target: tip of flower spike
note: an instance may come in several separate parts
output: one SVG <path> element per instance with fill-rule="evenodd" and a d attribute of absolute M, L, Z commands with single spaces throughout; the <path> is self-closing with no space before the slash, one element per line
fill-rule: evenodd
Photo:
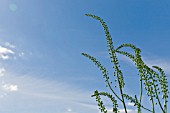
<path fill-rule="evenodd" d="M 102 19 L 98 16 L 91 14 L 84 14 L 87 16 L 94 18 L 98 20 L 100 20 Z"/>
<path fill-rule="evenodd" d="M 89 55 L 85 53 L 81 53 L 81 55 L 86 56 L 87 56 Z"/>
<path fill-rule="evenodd" d="M 92 14 L 85 14 L 85 16 L 92 16 Z"/>

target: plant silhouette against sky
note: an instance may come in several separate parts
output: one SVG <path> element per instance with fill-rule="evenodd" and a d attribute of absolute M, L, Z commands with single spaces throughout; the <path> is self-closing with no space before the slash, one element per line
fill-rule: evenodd
<path fill-rule="evenodd" d="M 101 96 L 103 96 L 107 97 L 112 101 L 113 107 L 113 113 L 118 113 L 119 111 L 118 100 L 123 105 L 125 113 L 128 113 L 127 106 L 125 102 L 127 100 L 134 104 L 134 105 L 137 109 L 137 112 L 140 113 L 144 110 L 148 111 L 152 113 L 156 113 L 155 109 L 156 109 L 157 106 L 162 112 L 163 113 L 167 113 L 168 93 L 168 86 L 167 77 L 164 72 L 160 67 L 156 66 L 152 66 L 152 68 L 148 67 L 143 61 L 141 55 L 141 50 L 134 45 L 132 44 L 123 44 L 119 46 L 116 48 L 114 47 L 112 39 L 107 26 L 105 22 L 99 17 L 91 14 L 86 14 L 86 16 L 91 17 L 94 19 L 98 20 L 101 24 L 103 26 L 106 37 L 109 55 L 114 68 L 113 76 L 115 77 L 115 83 L 113 84 L 118 84 L 118 87 L 120 94 L 119 96 L 112 87 L 112 83 L 109 78 L 109 74 L 105 67 L 95 58 L 86 53 L 82 53 L 82 55 L 88 58 L 95 63 L 96 66 L 100 69 L 102 73 L 106 83 L 106 87 L 110 89 L 112 94 L 111 94 L 107 92 L 100 92 L 97 90 L 93 92 L 95 93 L 91 96 L 96 98 L 96 100 L 101 111 L 102 112 L 107 113 L 107 110 L 102 100 L 101 101 Z M 124 93 L 124 86 L 125 86 L 123 73 L 121 69 L 120 68 L 119 61 L 116 54 L 120 54 L 124 55 L 133 61 L 138 71 L 140 79 L 139 78 L 140 84 L 140 94 L 138 98 L 137 95 L 131 96 L 127 94 Z M 142 100 L 144 95 L 148 95 L 147 96 L 150 100 L 151 104 L 151 108 L 148 108 L 142 104 Z M 120 50 L 123 48 L 129 48 L 133 49 L 134 53 L 134 54 L 124 51 Z"/>

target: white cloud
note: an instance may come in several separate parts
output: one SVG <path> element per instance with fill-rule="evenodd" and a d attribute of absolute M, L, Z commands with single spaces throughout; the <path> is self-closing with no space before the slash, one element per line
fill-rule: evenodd
<path fill-rule="evenodd" d="M 15 48 L 15 45 L 10 44 L 12 43 L 7 42 L 6 41 L 5 46 L 12 48 Z"/>
<path fill-rule="evenodd" d="M 114 110 L 110 109 L 106 111 L 108 111 L 108 113 L 113 113 L 113 111 Z"/>
<path fill-rule="evenodd" d="M 76 112 L 75 112 L 70 108 L 69 107 L 65 113 L 78 113 Z"/>
<path fill-rule="evenodd" d="M 69 108 L 68 107 L 67 111 L 70 112 L 73 110 Z"/>
<path fill-rule="evenodd" d="M 15 53 L 11 50 L 7 48 L 0 46 L 0 58 L 2 58 L 4 60 L 9 59 L 9 54 L 13 54 Z"/>
<path fill-rule="evenodd" d="M 1 46 L 0 47 L 0 53 L 3 54 L 8 54 L 6 53 L 14 54 L 14 52 L 12 50 L 5 48 Z"/>
<path fill-rule="evenodd" d="M 130 113 L 135 113 L 136 111 L 137 110 L 127 109 L 127 112 Z M 119 113 L 125 113 L 125 110 L 123 109 L 119 109 Z M 106 111 L 108 111 L 108 113 L 113 113 L 113 111 L 114 110 L 110 109 Z"/>
<path fill-rule="evenodd" d="M 130 113 L 135 113 L 136 111 L 137 110 L 127 109 L 127 112 Z M 125 110 L 123 109 L 118 110 L 121 111 L 118 113 L 125 113 Z"/>
<path fill-rule="evenodd" d="M 158 58 L 145 58 L 144 56 L 144 60 L 146 64 L 150 67 L 154 66 L 158 66 L 164 70 L 165 72 L 166 73 L 170 75 L 170 60 Z"/>
<path fill-rule="evenodd" d="M 134 103 L 128 102 L 127 105 L 130 106 L 134 106 Z"/>
<path fill-rule="evenodd" d="M 23 106 L 22 103 L 26 103 L 30 105 L 29 107 L 32 108 L 38 108 L 41 103 L 43 108 L 41 108 L 46 110 L 47 106 L 52 106 L 52 109 L 56 109 L 56 106 L 60 108 L 61 112 L 62 113 L 78 113 L 82 111 L 83 109 L 83 113 L 87 113 L 98 111 L 97 106 L 96 104 L 94 105 L 91 103 L 97 103 L 91 97 L 92 92 L 86 91 L 82 89 L 84 88 L 79 88 L 79 86 L 73 86 L 67 83 L 64 83 L 60 81 L 54 80 L 56 81 L 50 80 L 49 80 L 43 77 L 43 78 L 35 76 L 36 75 L 34 72 L 34 76 L 28 75 L 19 76 L 14 74 L 10 74 L 6 76 L 3 78 L 5 82 L 1 84 L 0 91 L 2 93 L 6 93 L 6 95 L 2 95 L 3 97 L 4 98 L 0 98 L 1 101 L 6 101 L 3 103 L 6 107 L 4 109 L 8 107 L 13 104 L 16 104 L 17 108 L 15 109 L 19 109 L 21 105 L 23 109 L 27 109 L 27 106 Z M 84 106 L 84 103 L 90 103 L 88 104 Z M 17 102 L 15 101 L 19 102 L 17 104 L 12 102 Z M 2 105 L 0 102 L 0 106 Z M 12 108 L 11 111 L 12 113 Z"/>
<path fill-rule="evenodd" d="M 14 84 L 5 84 L 1 87 L 3 87 L 3 89 L 7 91 L 12 92 L 18 91 L 18 86 Z"/>
<path fill-rule="evenodd" d="M 0 55 L 3 60 L 5 60 L 9 59 L 9 56 L 5 55 Z"/>

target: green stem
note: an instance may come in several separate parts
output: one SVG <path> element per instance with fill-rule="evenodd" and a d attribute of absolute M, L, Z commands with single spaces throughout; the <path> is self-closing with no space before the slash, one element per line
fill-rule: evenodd
<path fill-rule="evenodd" d="M 143 85 L 142 78 L 141 76 L 140 80 L 141 78 L 140 83 L 140 98 L 139 102 L 141 105 L 142 99 L 143 89 Z M 141 113 L 141 112 L 142 111 L 138 112 Z"/>
<path fill-rule="evenodd" d="M 154 81 L 152 74 L 154 74 L 154 71 L 147 66 L 146 65 L 144 66 L 148 69 L 146 70 L 150 70 L 153 84 L 154 84 L 153 87 L 154 85 L 155 95 L 156 93 L 156 98 L 160 107 L 163 112 L 164 113 L 166 113 L 163 108 L 160 101 L 158 94 L 157 88 Z"/>
<path fill-rule="evenodd" d="M 123 93 L 122 89 L 120 87 L 120 92 L 122 97 L 122 101 L 125 111 L 125 113 L 127 113 L 126 105 L 124 100 Z"/>
<path fill-rule="evenodd" d="M 108 81 L 108 85 L 113 94 L 122 102 L 123 102 L 121 98 L 115 93 L 111 86 L 109 82 Z"/>
<path fill-rule="evenodd" d="M 136 94 L 135 97 L 136 102 L 139 103 L 138 105 L 137 103 L 138 112 L 138 113 L 142 113 L 141 112 L 140 106 L 141 108 L 140 103 L 138 101 Z"/>
<path fill-rule="evenodd" d="M 142 77 L 139 79 L 141 79 L 140 82 L 140 103 L 141 105 L 143 91 L 143 86 Z"/>
<path fill-rule="evenodd" d="M 153 113 L 155 113 L 155 110 L 153 98 L 151 96 L 152 105 L 152 109 Z"/>
<path fill-rule="evenodd" d="M 117 78 L 119 85 L 120 93 L 122 98 L 122 102 L 124 107 L 125 113 L 127 113 L 127 110 L 126 105 L 124 100 L 122 88 L 121 83 L 119 79 L 119 73 L 117 72 L 120 72 L 116 64 L 114 63 L 116 67 L 117 73 Z"/>
<path fill-rule="evenodd" d="M 159 106 L 160 106 L 162 111 L 164 112 L 162 113 L 166 113 L 163 108 L 160 101 L 157 91 L 155 84 L 154 83 L 154 88 L 156 95 L 156 99 L 158 100 Z"/>
<path fill-rule="evenodd" d="M 164 113 L 167 113 L 167 108 L 166 99 L 164 102 Z"/>
<path fill-rule="evenodd" d="M 150 110 L 149 109 L 144 107 L 145 106 L 141 106 L 142 108 L 150 112 L 154 112 Z"/>

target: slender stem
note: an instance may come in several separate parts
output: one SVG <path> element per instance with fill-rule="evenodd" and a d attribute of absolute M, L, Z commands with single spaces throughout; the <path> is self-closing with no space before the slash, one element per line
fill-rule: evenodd
<path fill-rule="evenodd" d="M 167 113 L 167 108 L 166 99 L 164 102 L 164 113 Z"/>
<path fill-rule="evenodd" d="M 160 107 L 163 112 L 164 113 L 166 113 L 163 108 L 160 101 L 158 94 L 156 85 L 155 84 L 154 79 L 152 75 L 152 74 L 154 71 L 147 66 L 146 66 L 148 71 L 149 70 L 150 70 L 152 79 L 154 86 L 153 84 L 156 96 L 156 98 Z"/>
<path fill-rule="evenodd" d="M 121 98 L 116 94 L 109 83 L 108 84 L 108 85 L 110 89 L 117 98 L 122 102 L 123 102 Z"/>
<path fill-rule="evenodd" d="M 156 95 L 156 99 L 158 100 L 159 106 L 160 106 L 162 111 L 164 112 L 162 113 L 166 113 L 163 108 L 160 101 L 157 91 L 155 84 L 154 83 L 154 88 Z"/>
<path fill-rule="evenodd" d="M 153 110 L 153 113 L 155 113 L 154 101 L 153 101 L 153 98 L 151 97 L 151 101 L 152 101 L 152 110 Z M 152 96 L 152 95 L 151 95 Z"/>
<path fill-rule="evenodd" d="M 117 70 L 117 79 L 119 84 L 120 93 L 122 98 L 122 103 L 123 103 L 124 109 L 125 110 L 125 113 L 127 113 L 126 105 L 124 100 L 124 97 L 123 96 L 122 86 L 121 86 L 121 83 L 119 79 L 119 73 L 118 72 L 119 72 L 119 70 L 118 67 L 116 66 L 117 69 L 116 70 Z M 115 64 L 116 65 L 116 64 Z"/>
<path fill-rule="evenodd" d="M 152 112 L 154 111 L 148 110 L 150 109 L 143 107 L 145 106 L 141 106 L 142 108 L 148 111 Z"/>
<path fill-rule="evenodd" d="M 138 103 L 137 106 L 138 110 L 138 113 L 141 113 L 140 104 L 140 103 L 139 103 L 137 97 L 135 94 L 135 98 L 136 102 L 137 104 Z"/>
<path fill-rule="evenodd" d="M 127 113 L 126 105 L 124 100 L 122 88 L 120 87 L 120 83 L 119 81 L 119 86 L 121 95 L 122 97 L 122 101 L 125 111 L 125 113 Z"/>
<path fill-rule="evenodd" d="M 115 71 L 118 72 L 116 74 L 119 86 L 120 92 L 122 98 L 122 102 L 125 110 L 125 113 L 127 113 L 126 105 L 124 100 L 122 88 L 121 84 L 122 84 L 120 81 L 119 76 L 123 76 L 121 74 L 121 70 L 119 70 L 118 65 L 118 60 L 116 59 L 116 55 L 112 44 L 113 44 L 111 40 L 112 40 L 110 36 L 110 35 L 106 38 L 108 38 L 108 45 L 109 47 L 112 60 L 115 67 Z M 106 30 L 108 33 L 107 29 Z"/>
<path fill-rule="evenodd" d="M 140 77 L 140 98 L 139 103 L 141 104 L 142 99 L 143 87 L 142 77 Z M 141 113 L 141 108 L 140 111 L 137 112 Z M 140 105 L 140 107 L 141 107 L 141 106 Z"/>
<path fill-rule="evenodd" d="M 141 105 L 143 91 L 143 86 L 142 77 L 139 79 L 141 79 L 140 82 L 140 103 Z"/>

